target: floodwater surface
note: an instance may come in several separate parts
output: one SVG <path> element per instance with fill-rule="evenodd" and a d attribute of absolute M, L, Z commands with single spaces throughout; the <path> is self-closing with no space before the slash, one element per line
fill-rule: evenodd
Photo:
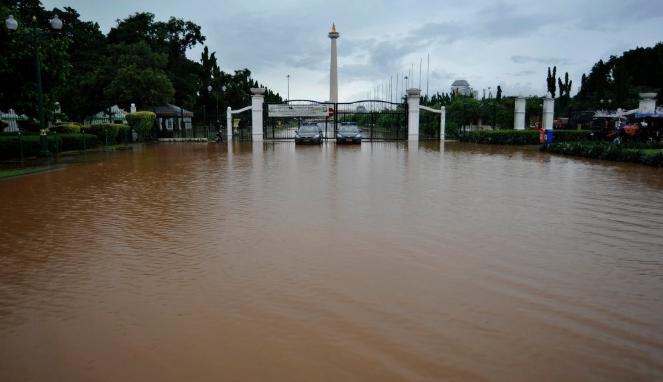
<path fill-rule="evenodd" d="M 360 146 L 296 146 L 292 143 L 146 145 L 127 152 L 102 153 L 56 171 L 0 181 L 0 381 L 400 381 L 650 381 L 663 379 L 663 170 L 648 167 L 552 156 L 530 149 L 433 143 L 366 143 Z"/>

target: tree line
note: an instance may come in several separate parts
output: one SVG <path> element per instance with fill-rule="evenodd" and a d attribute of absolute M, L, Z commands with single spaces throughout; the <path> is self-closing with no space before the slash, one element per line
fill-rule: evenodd
<path fill-rule="evenodd" d="M 663 43 L 659 43 L 652 47 L 641 47 L 624 52 L 621 56 L 612 56 L 606 61 L 600 60 L 594 64 L 588 75 L 583 73 L 578 94 L 571 96 L 574 84 L 566 71 L 563 76 L 557 76 L 557 66 L 547 68 L 546 89 L 556 101 L 555 106 L 555 116 L 572 119 L 581 115 L 586 111 L 623 108 L 627 110 L 637 108 L 641 92 L 658 92 L 658 104 L 663 103 Z M 515 97 L 503 97 L 501 88 L 498 84 L 496 98 L 485 98 L 477 99 L 456 94 L 442 92 L 422 97 L 421 104 L 437 108 L 445 105 L 447 112 L 447 123 L 450 134 L 457 133 L 462 126 L 481 123 L 502 128 L 511 128 L 513 125 Z M 529 95 L 526 99 L 526 114 L 528 121 L 540 119 L 542 112 L 542 104 L 541 97 Z M 430 123 L 434 123 L 434 116 L 423 113 L 421 123 L 426 123 L 425 118 L 431 119 Z"/>
<path fill-rule="evenodd" d="M 39 47 L 45 108 L 49 114 L 55 110 L 55 102 L 59 102 L 63 111 L 69 119 L 78 121 L 116 104 L 128 110 L 131 103 L 144 110 L 167 103 L 182 105 L 200 115 L 205 111 L 210 118 L 224 119 L 215 115 L 218 109 L 221 115 L 227 106 L 244 107 L 250 103 L 250 88 L 260 86 L 247 68 L 228 73 L 220 69 L 216 52 L 210 52 L 200 26 L 193 22 L 174 17 L 164 21 L 156 20 L 155 15 L 148 12 L 139 12 L 122 19 L 105 35 L 97 22 L 81 20 L 79 12 L 72 8 L 46 10 L 39 0 L 4 0 L 0 6 L 0 16 L 3 21 L 12 14 L 20 26 L 14 33 L 0 27 L 0 104 L 4 108 L 13 108 L 20 114 L 37 115 L 37 92 L 35 68 L 35 50 Z M 64 22 L 61 33 L 48 32 L 49 20 L 56 14 Z M 189 59 L 186 54 L 196 46 L 204 46 L 200 60 Z M 280 95 L 268 89 L 266 96 L 267 101 L 281 101 Z"/>

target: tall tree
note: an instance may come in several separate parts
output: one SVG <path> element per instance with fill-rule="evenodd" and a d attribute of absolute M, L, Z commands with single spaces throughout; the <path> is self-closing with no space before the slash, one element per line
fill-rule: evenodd
<path fill-rule="evenodd" d="M 570 98 L 570 96 L 572 85 L 572 80 L 569 80 L 569 76 L 568 72 L 565 72 L 565 78 L 563 83 L 561 77 L 558 80 L 559 96 L 562 97 L 566 98 Z"/>
<path fill-rule="evenodd" d="M 547 86 L 547 90 L 551 95 L 554 99 L 555 98 L 556 90 L 556 66 L 554 66 L 552 70 L 552 73 L 550 67 L 548 67 Z"/>
<path fill-rule="evenodd" d="M 250 88 L 259 85 L 247 68 L 226 74 L 220 69 L 215 52 L 210 53 L 207 48 L 199 63 L 186 57 L 190 49 L 206 41 L 200 26 L 192 22 L 172 17 L 166 21 L 158 21 L 152 13 L 137 13 L 119 21 L 106 36 L 102 33 L 97 23 L 81 20 L 79 13 L 71 7 L 50 11 L 43 8 L 40 0 L 3 0 L 0 4 L 0 20 L 12 14 L 20 24 L 16 33 L 9 33 L 5 27 L 0 29 L 0 105 L 34 117 L 38 116 L 37 109 L 35 54 L 37 38 L 41 36 L 39 50 L 42 63 L 41 69 L 46 111 L 53 109 L 55 101 L 60 101 L 63 111 L 77 121 L 117 103 L 127 109 L 130 103 L 136 103 L 139 108 L 145 108 L 167 102 L 171 102 L 197 110 L 206 102 L 223 111 L 226 106 L 243 107 L 250 103 Z M 32 33 L 31 26 L 48 29 L 48 21 L 57 13 L 64 23 L 62 34 L 54 37 Z M 267 90 L 266 100 L 280 101 L 280 94 Z M 208 84 L 214 88 L 210 94 L 206 94 Z"/>

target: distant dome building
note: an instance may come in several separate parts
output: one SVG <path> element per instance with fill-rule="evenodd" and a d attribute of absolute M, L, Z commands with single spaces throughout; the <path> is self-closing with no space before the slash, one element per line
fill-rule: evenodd
<path fill-rule="evenodd" d="M 472 96 L 473 94 L 472 90 L 469 83 L 465 80 L 457 80 L 452 83 L 451 88 L 451 93 L 466 96 Z"/>

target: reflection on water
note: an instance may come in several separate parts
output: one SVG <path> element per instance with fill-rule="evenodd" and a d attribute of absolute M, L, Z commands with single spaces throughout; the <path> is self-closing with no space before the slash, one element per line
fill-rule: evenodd
<path fill-rule="evenodd" d="M 432 142 L 423 144 L 377 143 L 354 146 L 296 146 L 291 143 L 208 145 L 152 145 L 121 153 L 103 153 L 63 170 L 7 180 L 0 183 L 0 380 L 306 380 L 568 380 L 660 380 L 663 370 L 663 171 L 648 167 L 548 156 L 535 150 Z"/>

